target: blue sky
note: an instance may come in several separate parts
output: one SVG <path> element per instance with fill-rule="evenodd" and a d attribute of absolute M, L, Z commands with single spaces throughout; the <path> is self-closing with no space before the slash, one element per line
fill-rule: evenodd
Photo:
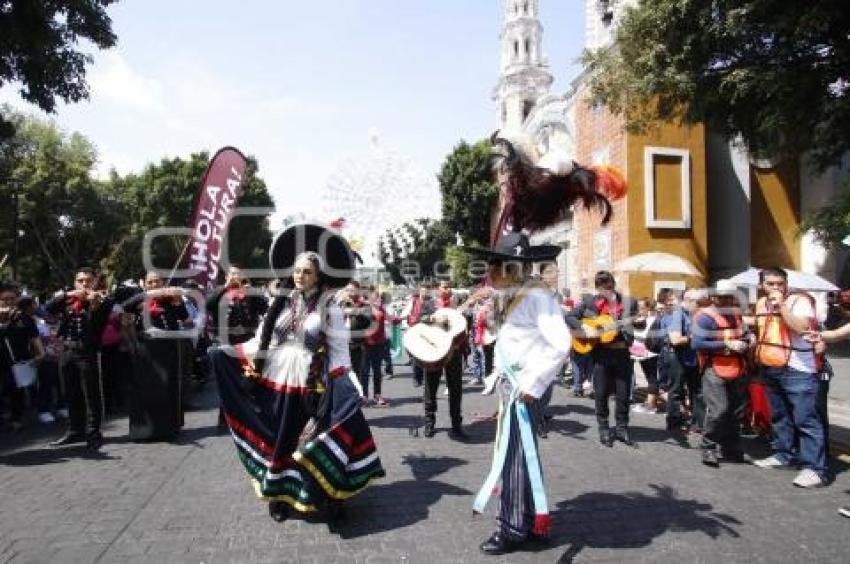
<path fill-rule="evenodd" d="M 91 101 L 59 108 L 54 118 L 65 130 L 79 130 L 98 146 L 101 172 L 113 167 L 124 174 L 166 156 L 185 156 L 195 151 L 231 144 L 256 157 L 281 214 L 313 211 L 330 174 L 342 162 L 369 150 L 369 130 L 377 130 L 382 146 L 408 158 L 430 178 L 459 139 L 476 140 L 496 128 L 496 110 L 489 97 L 498 77 L 502 0 L 402 0 L 230 1 L 123 0 L 109 9 L 119 41 L 115 49 L 95 54 L 95 63 L 89 70 Z M 541 0 L 545 53 L 555 78 L 554 91 L 563 91 L 580 69 L 575 62 L 583 45 L 583 0 Z M 0 91 L 0 99 L 27 110 L 9 85 Z"/>

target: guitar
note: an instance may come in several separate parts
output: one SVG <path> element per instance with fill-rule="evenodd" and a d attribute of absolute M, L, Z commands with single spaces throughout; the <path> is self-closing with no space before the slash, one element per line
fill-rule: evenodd
<path fill-rule="evenodd" d="M 598 337 L 589 338 L 582 335 L 574 335 L 572 345 L 573 349 L 580 354 L 589 354 L 598 344 L 609 344 L 615 340 L 619 331 L 620 327 L 624 324 L 623 320 L 617 321 L 607 314 L 601 314 L 594 318 L 583 318 L 581 321 L 582 326 L 597 331 Z"/>
<path fill-rule="evenodd" d="M 419 323 L 410 328 L 404 335 L 403 342 L 405 348 L 412 359 L 425 370 L 435 370 L 443 368 L 455 350 L 467 340 L 467 330 L 466 321 L 462 314 L 453 308 L 440 308 L 433 313 L 431 323 Z"/>

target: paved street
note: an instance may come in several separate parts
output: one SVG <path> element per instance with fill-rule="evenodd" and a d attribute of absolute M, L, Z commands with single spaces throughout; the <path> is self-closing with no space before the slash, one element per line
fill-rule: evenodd
<path fill-rule="evenodd" d="M 597 443 L 591 403 L 557 388 L 552 409 L 555 417 L 549 439 L 540 441 L 555 525 L 552 545 L 539 551 L 489 559 L 479 554 L 477 546 L 492 531 L 494 504 L 487 515 L 473 519 L 469 506 L 489 464 L 494 423 L 479 416 L 493 411 L 495 398 L 480 396 L 476 388 L 467 388 L 463 406 L 471 439 L 469 445 L 450 441 L 444 431 L 448 423 L 447 405 L 442 395 L 438 422 L 444 429 L 433 439 L 411 436 L 420 422 L 421 405 L 407 373 L 385 383 L 392 407 L 367 409 L 388 477 L 350 502 L 350 519 L 339 535 L 329 533 L 325 524 L 293 520 L 279 525 L 267 517 L 266 506 L 255 499 L 227 436 L 217 435 L 214 389 L 196 399 L 208 408 L 188 414 L 186 428 L 175 444 L 132 444 L 126 438 L 127 419 L 114 419 L 107 428 L 108 442 L 98 455 L 87 455 L 82 448 L 49 449 L 44 446 L 50 435 L 45 428 L 32 428 L 17 435 L 4 434 L 0 446 L 0 562 L 426 562 L 609 562 L 632 561 L 671 562 L 845 562 L 850 521 L 837 515 L 837 506 L 850 502 L 846 459 L 833 462 L 838 478 L 829 488 L 805 492 L 790 485 L 794 473 L 733 464 L 714 471 L 700 464 L 697 450 L 667 438 L 661 416 L 633 415 L 633 428 L 640 445 L 636 451 L 620 444 L 609 450 Z M 763 454 L 763 447 L 753 444 L 754 454 Z"/>

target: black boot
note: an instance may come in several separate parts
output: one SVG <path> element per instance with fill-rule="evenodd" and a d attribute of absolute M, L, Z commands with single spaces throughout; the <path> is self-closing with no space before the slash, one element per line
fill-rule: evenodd
<path fill-rule="evenodd" d="M 599 437 L 600 443 L 604 446 L 609 447 L 613 447 L 613 437 L 610 429 L 607 426 L 599 428 Z"/>
<path fill-rule="evenodd" d="M 716 468 L 719 467 L 719 463 L 717 454 L 715 450 L 711 449 L 703 449 L 702 452 L 702 462 L 704 465 Z"/>
<path fill-rule="evenodd" d="M 615 438 L 628 446 L 635 446 L 635 442 L 630 436 L 629 432 L 628 427 L 624 426 L 617 426 L 615 430 Z"/>
<path fill-rule="evenodd" d="M 517 549 L 521 544 L 521 543 L 509 540 L 501 532 L 495 532 L 483 543 L 479 547 L 482 552 L 489 555 L 501 555 L 510 553 Z"/>
<path fill-rule="evenodd" d="M 283 522 L 288 518 L 289 514 L 289 506 L 285 502 L 279 501 L 269 501 L 269 514 L 272 519 L 278 523 Z"/>
<path fill-rule="evenodd" d="M 98 450 L 103 445 L 104 441 L 102 434 L 99 430 L 90 431 L 86 437 L 86 444 L 87 448 L 94 450 Z"/>
<path fill-rule="evenodd" d="M 68 445 L 82 443 L 86 442 L 86 438 L 83 433 L 79 432 L 68 432 L 60 438 L 56 440 L 49 443 L 50 446 L 55 447 Z"/>
<path fill-rule="evenodd" d="M 425 423 L 423 431 L 424 436 L 430 438 L 436 434 L 434 422 L 429 421 Z"/>
<path fill-rule="evenodd" d="M 548 420 L 544 417 L 540 422 L 537 429 L 538 433 L 538 437 L 542 439 L 548 439 Z"/>
<path fill-rule="evenodd" d="M 468 440 L 468 436 L 465 432 L 460 424 L 453 424 L 451 429 L 449 432 L 449 437 L 454 440 L 462 442 Z"/>

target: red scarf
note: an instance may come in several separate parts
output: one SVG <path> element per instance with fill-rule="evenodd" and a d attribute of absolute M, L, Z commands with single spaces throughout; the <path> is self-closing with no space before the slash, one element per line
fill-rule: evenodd
<path fill-rule="evenodd" d="M 149 300 L 148 305 L 148 311 L 151 319 L 158 318 L 164 314 L 165 310 L 160 299 L 156 298 Z"/>
<path fill-rule="evenodd" d="M 604 297 L 600 296 L 595 299 L 594 304 L 599 315 L 608 315 L 618 319 L 622 315 L 623 307 L 621 303 L 615 299 L 614 302 L 613 312 L 611 305 L 613 303 Z"/>
<path fill-rule="evenodd" d="M 81 299 L 77 296 L 69 296 L 67 302 L 76 316 L 82 313 L 86 310 L 87 301 Z"/>
<path fill-rule="evenodd" d="M 225 295 L 232 303 L 239 303 L 245 300 L 245 294 L 244 290 L 240 287 L 236 287 L 228 290 Z"/>

